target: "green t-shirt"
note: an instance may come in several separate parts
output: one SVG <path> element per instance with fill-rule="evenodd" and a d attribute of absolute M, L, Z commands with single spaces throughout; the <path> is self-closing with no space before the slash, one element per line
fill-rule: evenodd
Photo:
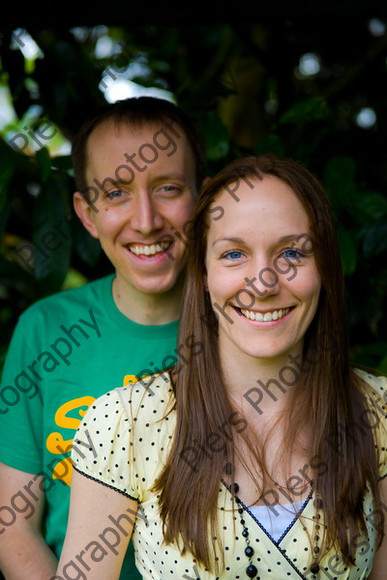
<path fill-rule="evenodd" d="M 177 362 L 176 342 L 178 321 L 158 326 L 143 326 L 128 319 L 117 309 L 112 296 L 112 283 L 114 274 L 78 288 L 65 291 L 39 301 L 26 310 L 20 317 L 9 348 L 2 376 L 0 392 L 0 461 L 24 472 L 43 475 L 42 486 L 46 494 L 46 512 L 45 519 L 46 541 L 59 557 L 65 536 L 68 513 L 72 467 L 70 452 L 75 432 L 91 403 L 98 397 L 115 387 L 131 384 L 142 377 L 171 366 Z M 21 489 L 18 497 L 10 498 L 10 503 L 0 516 L 0 536 L 13 523 L 15 517 L 29 517 L 34 511 L 33 489 L 39 483 L 31 480 L 30 491 Z M 141 578 L 134 568 L 132 548 L 129 549 L 121 577 L 129 580 Z M 76 447 L 79 454 L 93 446 L 92 440 L 86 440 Z"/>

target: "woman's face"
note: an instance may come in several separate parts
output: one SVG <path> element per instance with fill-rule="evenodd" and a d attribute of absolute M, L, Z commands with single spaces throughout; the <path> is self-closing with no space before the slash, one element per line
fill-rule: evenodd
<path fill-rule="evenodd" d="M 240 186 L 233 196 L 224 188 L 217 196 L 214 205 L 223 207 L 223 217 L 211 220 L 208 234 L 206 255 L 207 285 L 213 309 L 219 319 L 219 345 L 221 357 L 237 357 L 242 361 L 247 357 L 266 359 L 281 359 L 291 353 L 296 354 L 301 352 L 305 333 L 315 315 L 320 294 L 321 282 L 313 254 L 310 233 L 309 219 L 300 201 L 289 186 L 276 177 L 266 175 L 261 179 L 240 180 Z"/>

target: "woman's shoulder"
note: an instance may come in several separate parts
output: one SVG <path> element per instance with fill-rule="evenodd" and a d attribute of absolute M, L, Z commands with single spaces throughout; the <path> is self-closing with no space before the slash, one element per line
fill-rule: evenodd
<path fill-rule="evenodd" d="M 130 385 L 115 388 L 107 392 L 96 399 L 88 410 L 83 421 L 88 422 L 97 415 L 101 418 L 112 420 L 116 419 L 124 414 L 130 417 L 135 417 L 139 414 L 145 415 L 149 413 L 159 415 L 165 413 L 165 408 L 169 405 L 173 408 L 174 400 L 174 394 L 169 373 L 165 372 L 163 373 L 157 373 L 145 377 Z"/>
<path fill-rule="evenodd" d="M 384 374 L 377 375 L 375 370 L 373 373 L 358 368 L 354 368 L 354 372 L 362 379 L 362 388 L 366 395 L 373 397 L 377 396 L 381 399 L 384 406 L 384 413 L 387 414 L 387 376 L 383 375 Z"/>
<path fill-rule="evenodd" d="M 362 379 L 360 386 L 366 398 L 368 408 L 363 412 L 361 417 L 362 423 L 361 428 L 369 428 L 372 430 L 376 447 L 378 452 L 379 474 L 380 478 L 387 476 L 387 377 L 382 375 L 379 376 L 370 372 L 358 369 L 354 369 L 356 374 Z"/>
<path fill-rule="evenodd" d="M 171 434 L 174 422 L 169 420 L 174 407 L 174 394 L 169 377 L 166 373 L 149 376 L 131 385 L 114 389 L 96 399 L 88 410 L 77 430 L 72 451 L 72 459 L 74 468 L 89 477 L 116 489 L 135 499 L 141 496 L 141 490 L 138 484 L 140 471 L 142 470 L 141 457 L 135 456 L 138 448 L 145 457 L 151 457 Z M 82 454 L 76 451 L 82 449 Z"/>

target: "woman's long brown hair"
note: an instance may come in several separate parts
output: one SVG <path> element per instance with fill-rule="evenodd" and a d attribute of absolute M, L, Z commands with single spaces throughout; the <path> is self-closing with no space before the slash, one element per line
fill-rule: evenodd
<path fill-rule="evenodd" d="M 236 185 L 241 179 L 258 180 L 267 175 L 275 176 L 290 186 L 301 202 L 309 218 L 315 259 L 322 283 L 322 287 L 316 314 L 306 334 L 304 342 L 304 360 L 314 360 L 301 374 L 295 387 L 288 412 L 288 429 L 284 451 L 289 458 L 303 426 L 310 428 L 309 457 L 315 457 L 324 468 L 313 481 L 313 488 L 321 500 L 327 529 L 322 549 L 339 548 L 346 564 L 353 564 L 356 547 L 353 539 L 358 532 L 367 531 L 362 501 L 368 487 L 372 491 L 376 506 L 380 506 L 376 450 L 372 429 L 364 427 L 367 404 L 362 391 L 362 379 L 350 369 L 344 283 L 335 222 L 327 196 L 318 180 L 302 165 L 272 153 L 237 159 L 215 176 L 204 188 L 198 200 L 190 234 L 188 253 L 187 276 L 179 329 L 179 344 L 184 344 L 187 336 L 193 336 L 202 347 L 200 356 L 192 351 L 176 369 L 175 388 L 177 424 L 172 448 L 165 466 L 154 487 L 160 494 L 160 504 L 166 542 L 176 541 L 210 570 L 214 554 L 214 539 L 221 535 L 217 528 L 217 503 L 220 483 L 225 477 L 225 460 L 232 462 L 236 453 L 231 436 L 224 438 L 224 450 L 214 454 L 210 461 L 194 461 L 196 451 L 205 445 L 209 434 L 219 432 L 235 411 L 230 404 L 222 377 L 217 345 L 217 321 L 205 285 L 205 263 L 207 231 L 215 209 L 216 195 L 227 185 L 237 193 Z M 265 463 L 261 458 L 260 471 L 267 474 Z M 382 535 L 382 520 L 378 528 L 379 542 Z M 257 450 L 252 450 L 254 456 L 264 458 Z"/>

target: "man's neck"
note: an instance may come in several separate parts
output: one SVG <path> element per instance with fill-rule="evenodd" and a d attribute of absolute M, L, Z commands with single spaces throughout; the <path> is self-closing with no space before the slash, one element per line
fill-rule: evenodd
<path fill-rule="evenodd" d="M 154 294 L 136 291 L 133 287 L 128 288 L 125 283 L 116 277 L 113 281 L 112 290 L 114 302 L 120 312 L 125 316 L 134 322 L 144 325 L 158 325 L 167 324 L 179 318 L 180 312 L 180 306 L 182 295 L 182 282 L 178 282 L 172 289 L 166 292 Z"/>

